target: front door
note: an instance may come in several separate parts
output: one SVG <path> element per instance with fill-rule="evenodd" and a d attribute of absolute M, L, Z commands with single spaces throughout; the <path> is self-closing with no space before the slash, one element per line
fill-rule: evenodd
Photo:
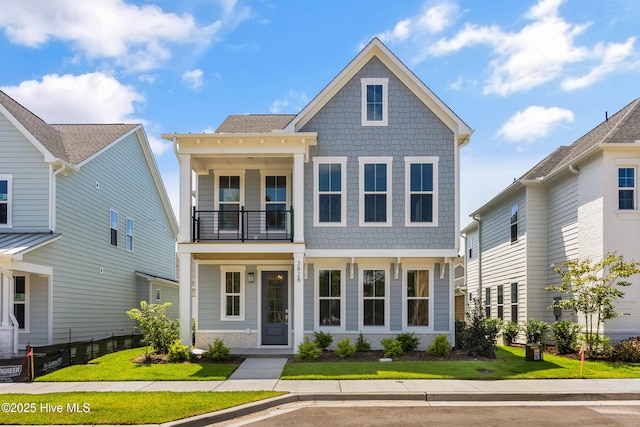
<path fill-rule="evenodd" d="M 288 345 L 288 275 L 286 271 L 262 272 L 262 345 Z"/>

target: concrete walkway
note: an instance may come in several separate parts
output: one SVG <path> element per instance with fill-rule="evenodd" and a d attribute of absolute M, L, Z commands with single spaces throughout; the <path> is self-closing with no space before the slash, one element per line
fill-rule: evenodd
<path fill-rule="evenodd" d="M 218 392 L 233 391 L 268 390 L 289 392 L 284 396 L 169 424 L 185 426 L 219 422 L 288 403 L 304 401 L 395 400 L 430 402 L 493 401 L 640 401 L 640 379 L 604 379 L 588 380 L 584 379 L 552 380 L 318 380 L 314 381 L 280 380 L 280 375 L 286 362 L 286 357 L 248 357 L 227 381 L 136 381 L 124 382 L 0 383 L 0 394 L 13 393 L 28 393 L 32 394 L 91 391 L 171 391 L 176 392 L 209 391 Z"/>

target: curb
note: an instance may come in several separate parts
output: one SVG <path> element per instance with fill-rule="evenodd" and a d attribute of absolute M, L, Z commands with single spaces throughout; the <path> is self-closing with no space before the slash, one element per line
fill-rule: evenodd
<path fill-rule="evenodd" d="M 163 424 L 162 427 L 200 427 L 229 420 L 290 403 L 317 401 L 374 401 L 378 400 L 393 401 L 448 402 L 455 402 L 472 401 L 477 402 L 508 401 L 621 401 L 640 400 L 640 393 L 605 393 L 597 392 L 575 393 L 515 393 L 511 392 L 497 393 L 446 393 L 405 392 L 403 393 L 292 393 L 211 413 Z"/>

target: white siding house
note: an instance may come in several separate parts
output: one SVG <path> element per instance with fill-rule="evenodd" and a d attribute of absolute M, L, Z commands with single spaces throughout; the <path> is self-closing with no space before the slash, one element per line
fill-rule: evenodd
<path fill-rule="evenodd" d="M 600 260 L 608 252 L 616 252 L 627 260 L 640 260 L 640 199 L 638 193 L 638 174 L 640 170 L 640 100 L 636 99 L 569 146 L 561 146 L 495 197 L 472 214 L 473 222 L 462 230 L 467 242 L 466 252 L 472 251 L 474 256 L 467 259 L 466 281 L 468 294 L 481 295 L 483 304 L 488 291 L 487 312 L 492 317 L 499 316 L 507 320 L 512 320 L 511 313 L 517 309 L 517 320 L 523 322 L 530 318 L 551 322 L 560 319 L 570 319 L 571 313 L 550 309 L 554 299 L 562 296 L 543 290 L 547 286 L 558 283 L 560 276 L 550 268 L 572 258 Z M 632 286 L 624 288 L 625 296 L 616 310 L 624 315 L 606 322 L 604 333 L 614 341 L 640 335 L 640 277 L 631 277 Z M 497 295 L 502 286 L 504 309 L 499 314 Z M 512 303 L 510 291 L 517 282 L 517 300 Z M 517 221 L 512 213 L 517 205 Z"/>
<path fill-rule="evenodd" d="M 77 125 L 73 124 L 53 125 L 46 123 L 4 93 L 0 94 L 0 354 L 12 354 L 27 345 L 43 345 L 132 333 L 134 325 L 125 312 L 151 296 L 177 303 L 177 283 L 175 279 L 175 240 L 177 225 L 142 126 L 133 124 Z"/>

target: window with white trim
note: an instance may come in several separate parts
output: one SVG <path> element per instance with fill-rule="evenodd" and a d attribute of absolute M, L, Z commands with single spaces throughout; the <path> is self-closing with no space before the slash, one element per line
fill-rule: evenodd
<path fill-rule="evenodd" d="M 110 209 L 110 244 L 114 246 L 118 246 L 118 232 L 119 220 L 119 216 L 118 212 L 114 211 L 115 210 Z"/>
<path fill-rule="evenodd" d="M 156 301 L 161 301 L 161 289 L 159 288 L 156 289 L 155 297 Z"/>
<path fill-rule="evenodd" d="M 472 236 L 469 236 L 467 240 L 468 250 L 468 257 L 469 259 L 473 258 L 473 245 L 474 241 Z"/>
<path fill-rule="evenodd" d="M 518 239 L 518 204 L 516 203 L 511 207 L 510 228 L 510 240 L 512 243 L 517 241 Z"/>
<path fill-rule="evenodd" d="M 0 175 L 0 228 L 7 228 L 12 226 L 12 175 Z"/>
<path fill-rule="evenodd" d="M 518 284 L 518 282 L 511 283 L 511 293 L 510 297 L 511 301 L 511 321 L 518 322 Z"/>
<path fill-rule="evenodd" d="M 223 170 L 217 172 L 214 182 L 214 190 L 215 194 L 214 203 L 214 210 L 218 211 L 217 228 L 220 232 L 238 232 L 240 221 L 240 210 L 244 203 L 244 171 L 227 171 Z"/>
<path fill-rule="evenodd" d="M 405 226 L 438 226 L 438 167 L 439 157 L 435 156 L 405 157 Z"/>
<path fill-rule="evenodd" d="M 125 249 L 128 251 L 133 251 L 134 231 L 134 220 L 130 218 L 126 217 L 126 232 Z"/>
<path fill-rule="evenodd" d="M 343 301 L 344 295 L 343 289 L 344 269 L 318 268 L 316 274 L 316 326 L 320 328 L 328 328 L 332 327 L 339 328 L 343 328 L 344 311 L 345 309 Z"/>
<path fill-rule="evenodd" d="M 234 320 L 239 321 L 244 320 L 245 314 L 245 291 L 244 268 L 234 267 L 221 267 L 221 320 Z"/>
<path fill-rule="evenodd" d="M 314 165 L 314 226 L 346 226 L 346 157 L 316 157 L 313 159 Z"/>
<path fill-rule="evenodd" d="M 504 316 L 504 289 L 503 285 L 498 285 L 497 288 L 497 318 L 502 320 Z"/>
<path fill-rule="evenodd" d="M 405 268 L 403 278 L 403 292 L 405 297 L 404 306 L 404 327 L 430 327 L 432 324 L 432 313 L 430 297 L 433 291 L 432 286 L 433 282 L 432 269 L 423 269 Z"/>
<path fill-rule="evenodd" d="M 635 167 L 618 167 L 618 210 L 631 210 L 635 209 Z"/>
<path fill-rule="evenodd" d="M 389 324 L 389 296 L 388 283 L 387 279 L 389 271 L 388 269 L 371 268 L 363 268 L 360 273 L 360 287 L 361 307 L 360 326 L 364 328 L 388 328 Z"/>
<path fill-rule="evenodd" d="M 392 195 L 392 157 L 359 157 L 360 185 L 360 226 L 392 226 L 392 213 L 391 209 Z"/>
<path fill-rule="evenodd" d="M 362 126 L 388 126 L 388 78 L 361 78 L 361 119 Z"/>
<path fill-rule="evenodd" d="M 491 290 L 489 287 L 485 288 L 485 316 L 487 319 L 491 317 Z"/>
<path fill-rule="evenodd" d="M 263 204 L 262 208 L 266 211 L 265 229 L 269 231 L 287 231 L 287 215 L 288 189 L 287 185 L 288 181 L 287 175 L 279 173 L 271 173 L 267 174 L 263 174 Z"/>
<path fill-rule="evenodd" d="M 19 329 L 24 330 L 29 330 L 29 287 L 27 279 L 25 276 L 14 276 L 14 292 L 13 313 L 19 325 Z"/>

